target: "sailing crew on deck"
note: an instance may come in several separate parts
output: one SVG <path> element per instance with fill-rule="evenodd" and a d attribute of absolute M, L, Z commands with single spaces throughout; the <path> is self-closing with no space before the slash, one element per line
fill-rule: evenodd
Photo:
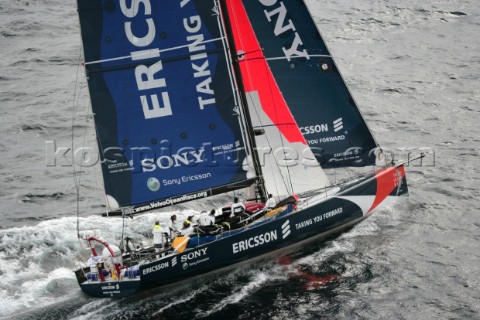
<path fill-rule="evenodd" d="M 215 223 L 215 209 L 212 209 L 210 213 L 208 215 L 207 211 L 202 211 L 200 216 L 198 219 L 200 226 L 207 226 L 214 225 Z"/>
<path fill-rule="evenodd" d="M 214 225 L 216 222 L 216 216 L 215 218 L 216 210 L 214 209 L 213 208 L 210 212 L 209 216 L 211 223 L 211 225 Z"/>
<path fill-rule="evenodd" d="M 239 198 L 237 197 L 234 198 L 234 202 L 231 206 L 231 211 L 230 218 L 237 217 L 237 216 L 242 217 L 245 213 L 245 206 L 241 203 L 239 202 Z"/>
<path fill-rule="evenodd" d="M 187 217 L 188 218 L 184 220 L 183 224 L 183 228 L 185 228 L 187 226 L 192 226 L 192 224 L 194 216 L 192 215 L 191 215 Z"/>
<path fill-rule="evenodd" d="M 265 204 L 265 209 L 270 210 L 274 208 L 276 204 L 276 203 L 275 199 L 274 199 L 272 194 L 269 194 L 268 197 L 268 199 Z"/>
<path fill-rule="evenodd" d="M 207 211 L 203 210 L 200 214 L 198 218 L 198 222 L 200 226 L 206 226 L 210 224 L 210 219 L 209 219 Z"/>
<path fill-rule="evenodd" d="M 180 228 L 177 221 L 177 216 L 174 214 L 172 214 L 171 217 L 169 224 L 168 223 L 170 234 L 170 238 L 172 239 L 176 238 L 179 232 Z"/>
<path fill-rule="evenodd" d="M 159 221 L 155 221 L 155 224 L 152 232 L 153 236 L 153 241 L 155 250 L 158 254 L 160 252 L 163 246 L 163 239 L 162 230 L 160 226 Z M 159 255 L 157 255 L 157 258 L 159 258 Z"/>
<path fill-rule="evenodd" d="M 191 216 L 183 222 L 183 226 L 179 233 L 180 236 L 188 236 L 194 232 L 194 230 L 193 226 L 191 222 L 191 219 L 193 219 L 193 216 Z"/>

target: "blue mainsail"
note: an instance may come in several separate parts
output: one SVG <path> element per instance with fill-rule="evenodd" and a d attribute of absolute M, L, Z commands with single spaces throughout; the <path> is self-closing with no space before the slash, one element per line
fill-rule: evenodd
<path fill-rule="evenodd" d="M 84 50 L 86 70 L 102 163 L 102 169 L 106 194 L 128 213 L 136 213 L 253 184 L 252 178 L 242 167 L 246 154 L 227 51 L 214 0 L 174 1 L 78 0 L 78 5 Z"/>
<path fill-rule="evenodd" d="M 342 78 L 303 0 L 290 0 L 286 1 L 268 0 L 228 0 L 234 2 L 242 2 L 257 39 L 277 84 L 303 135 L 323 168 L 350 166 L 367 166 L 375 163 L 374 150 L 377 145 Z M 239 47 L 243 61 L 256 58 L 256 52 L 249 52 Z"/>

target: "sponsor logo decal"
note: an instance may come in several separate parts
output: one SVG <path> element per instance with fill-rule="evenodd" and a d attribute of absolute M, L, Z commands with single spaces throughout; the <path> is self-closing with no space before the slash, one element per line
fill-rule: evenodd
<path fill-rule="evenodd" d="M 138 101 L 141 105 L 145 119 L 149 119 L 169 116 L 173 114 L 167 80 L 163 75 L 163 66 L 159 49 L 149 49 L 158 37 L 151 4 L 149 0 L 134 1 L 120 0 L 120 8 L 125 18 L 123 31 L 126 38 L 135 49 L 131 51 L 131 60 L 137 64 L 132 75 L 135 79 L 138 90 Z M 201 111 L 207 106 L 215 104 L 215 98 L 214 91 L 211 87 L 212 79 L 206 45 L 202 43 L 205 41 L 205 35 L 201 33 L 203 23 L 199 15 L 183 17 L 183 28 L 188 33 L 186 40 L 189 44 L 189 49 L 192 72 L 192 78 L 196 80 L 195 86 L 197 94 L 198 107 Z M 180 1 L 180 8 L 184 8 L 186 13 L 191 11 L 188 5 L 190 1 Z M 147 25 L 147 33 L 139 34 L 137 24 Z M 139 60 L 158 58 L 155 63 L 142 64 Z"/>
<path fill-rule="evenodd" d="M 107 286 L 102 286 L 101 289 L 104 290 L 119 290 L 119 284 L 113 285 L 108 284 Z"/>
<path fill-rule="evenodd" d="M 147 185 L 150 190 L 156 192 L 154 191 L 158 191 L 160 188 L 160 184 L 159 180 L 153 177 L 152 177 L 147 180 Z"/>
<path fill-rule="evenodd" d="M 207 173 L 191 175 L 185 175 L 179 178 L 167 179 L 163 179 L 162 182 L 164 186 L 181 185 L 182 183 L 186 183 L 205 179 L 208 179 L 212 177 L 212 173 L 208 172 Z"/>
<path fill-rule="evenodd" d="M 326 122 L 322 124 L 315 124 L 302 127 L 299 128 L 302 134 L 305 135 L 309 135 L 319 133 L 329 132 L 329 126 Z M 343 118 L 339 118 L 333 121 L 333 126 L 334 132 L 338 132 L 344 128 L 343 123 Z M 339 140 L 344 140 L 342 139 L 336 139 Z M 322 141 L 325 142 L 327 141 Z"/>
<path fill-rule="evenodd" d="M 169 94 L 167 88 L 167 82 L 165 78 L 161 76 L 163 68 L 162 60 L 158 59 L 155 63 L 147 65 L 141 64 L 137 65 L 131 77 L 135 77 L 138 89 L 138 100 L 141 104 L 145 119 L 163 117 L 172 115 L 172 111 Z M 126 19 L 124 23 L 124 30 L 125 36 L 132 45 L 141 50 L 132 52 L 131 57 L 132 61 L 145 59 L 147 57 L 154 58 L 160 58 L 160 53 L 158 49 L 149 50 L 145 48 L 151 45 L 156 37 L 156 27 L 154 21 L 151 16 L 152 12 L 150 1 L 131 1 L 128 5 L 126 0 L 120 0 L 120 8 Z M 135 24 L 139 23 L 146 24 L 148 30 L 146 34 L 134 34 Z"/>
<path fill-rule="evenodd" d="M 177 257 L 175 256 L 171 261 L 171 263 L 172 267 L 176 265 L 177 263 Z"/>
<path fill-rule="evenodd" d="M 185 262 L 199 258 L 205 256 L 207 253 L 207 249 L 209 248 L 202 248 L 202 249 L 191 252 L 190 252 L 187 254 L 182 255 L 180 259 L 182 261 L 180 262 Z"/>
<path fill-rule="evenodd" d="M 122 212 L 127 215 L 128 214 L 132 214 L 153 209 L 160 208 L 187 201 L 190 201 L 196 199 L 208 197 L 208 193 L 205 191 L 201 192 L 187 195 L 179 196 L 181 197 L 170 198 L 160 201 L 153 202 L 149 204 L 136 207 L 123 207 Z"/>
<path fill-rule="evenodd" d="M 343 213 L 343 209 L 344 208 L 340 207 L 335 209 L 321 214 L 309 219 L 300 222 L 295 224 L 295 229 L 298 230 L 307 227 L 311 226 L 317 223 L 331 218 Z"/>
<path fill-rule="evenodd" d="M 327 132 L 329 131 L 328 124 L 316 124 L 314 125 L 313 125 L 302 127 L 299 128 L 302 134 L 304 135 L 308 135 L 318 133 Z"/>
<path fill-rule="evenodd" d="M 102 294 L 106 295 L 110 295 L 113 296 L 113 294 L 118 294 L 122 291 L 120 291 L 120 286 L 119 284 L 113 285 L 112 286 L 109 282 L 108 285 L 104 286 L 101 286 Z"/>
<path fill-rule="evenodd" d="M 150 267 L 144 268 L 142 274 L 144 275 L 157 271 L 164 269 L 169 267 L 169 263 L 170 262 L 166 261 Z"/>
<path fill-rule="evenodd" d="M 282 226 L 282 237 L 283 239 L 287 238 L 290 234 L 291 233 L 290 228 L 290 222 L 288 219 Z"/>
<path fill-rule="evenodd" d="M 313 224 L 313 219 L 310 219 L 303 221 L 299 223 L 297 223 L 296 222 L 295 227 L 297 230 L 308 226 Z"/>
<path fill-rule="evenodd" d="M 309 144 L 309 145 L 321 143 L 327 143 L 340 141 L 345 140 L 346 136 L 344 135 L 340 135 L 336 136 L 327 137 L 315 139 L 306 140 Z M 337 154 L 335 155 L 339 155 L 341 154 Z"/>
<path fill-rule="evenodd" d="M 340 118 L 333 121 L 334 129 L 334 131 L 337 132 L 343 129 L 343 120 L 344 119 Z"/>
<path fill-rule="evenodd" d="M 269 8 L 263 11 L 268 21 L 271 22 L 274 20 L 274 29 L 273 31 L 276 37 L 281 37 L 285 39 L 285 43 L 290 43 L 289 47 L 281 47 L 288 61 L 291 61 L 292 58 L 301 58 L 310 59 L 310 57 L 305 49 L 299 49 L 303 44 L 294 24 L 291 19 L 287 20 L 288 14 L 287 10 L 282 1 L 272 0 L 259 0 L 260 3 Z M 291 36 L 291 35 L 293 35 L 293 40 Z"/>
<path fill-rule="evenodd" d="M 261 246 L 270 242 L 275 241 L 278 239 L 277 232 L 275 229 L 274 231 L 270 231 L 263 234 L 258 235 L 245 240 L 240 241 L 232 244 L 233 253 L 235 254 L 258 246 Z"/>
<path fill-rule="evenodd" d="M 182 267 L 184 270 L 190 267 L 195 266 L 199 264 L 204 262 L 209 261 L 209 257 L 207 256 L 207 252 L 208 248 L 204 248 L 185 254 L 180 257 L 180 262 L 183 262 Z"/>
<path fill-rule="evenodd" d="M 206 149 L 200 149 L 198 150 L 194 150 L 187 152 L 180 153 L 171 155 L 163 155 L 157 158 L 156 160 L 152 158 L 146 158 L 141 160 L 142 172 L 150 172 L 154 171 L 158 169 L 169 169 L 173 167 L 187 166 L 191 166 L 196 164 L 206 162 L 204 155 Z"/>

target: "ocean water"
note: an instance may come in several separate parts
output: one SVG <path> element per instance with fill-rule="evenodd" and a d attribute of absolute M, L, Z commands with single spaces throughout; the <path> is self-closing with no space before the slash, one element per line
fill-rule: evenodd
<path fill-rule="evenodd" d="M 480 319 L 480 172 L 479 168 L 480 130 L 480 40 L 480 8 L 476 1 L 427 0 L 421 1 L 401 0 L 307 0 L 309 7 L 374 135 L 383 147 L 393 151 L 397 158 L 406 158 L 410 152 L 422 150 L 431 152 L 422 164 L 415 162 L 406 168 L 411 197 L 387 205 L 373 216 L 346 233 L 325 243 L 308 246 L 288 264 L 269 261 L 203 281 L 151 292 L 120 300 L 94 299 L 81 294 L 72 271 L 82 254 L 76 235 L 77 219 L 76 189 L 72 175 L 72 151 L 64 150 L 66 157 L 52 155 L 54 150 L 76 146 L 95 147 L 87 93 L 81 67 L 81 46 L 75 0 L 13 0 L 0 2 L 0 131 L 0 205 L 0 318 L 19 319 L 251 319 Z M 119 239 L 122 221 L 97 216 L 104 210 L 99 168 L 90 165 L 77 172 L 80 185 L 79 221 L 83 232 L 102 235 L 106 239 Z M 127 221 L 127 231 L 147 241 L 152 221 L 169 215 L 150 213 Z M 206 206 L 220 206 L 229 200 L 220 198 L 209 201 Z M 320 286 L 310 280 L 314 277 L 325 280 Z M 181 215 L 188 214 L 186 207 L 179 207 Z M 75 154 L 73 158 L 78 161 L 82 154 Z"/>

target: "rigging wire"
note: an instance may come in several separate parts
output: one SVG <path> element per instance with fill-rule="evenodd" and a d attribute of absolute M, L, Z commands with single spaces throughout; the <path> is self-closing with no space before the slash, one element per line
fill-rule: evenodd
<path fill-rule="evenodd" d="M 246 118 L 248 117 L 249 111 L 246 99 L 247 99 L 246 95 L 239 92 L 243 86 L 242 81 L 239 84 L 234 74 L 234 69 L 240 73 L 240 66 L 237 59 L 235 66 L 232 59 L 236 56 L 229 47 L 230 43 L 227 41 L 227 37 L 225 35 L 222 41 L 228 62 L 231 67 L 227 69 L 231 79 L 232 91 L 234 95 L 234 99 L 236 104 L 233 111 L 239 114 L 239 122 L 245 146 L 245 151 L 247 156 L 246 160 L 248 164 L 248 157 L 251 157 L 253 161 L 253 168 L 257 177 L 256 184 L 257 189 L 255 196 L 259 195 L 263 202 L 266 198 L 266 191 L 265 182 L 263 178 L 258 155 L 254 150 L 255 144 L 255 138 L 253 130 L 246 130 L 251 128 L 251 121 L 249 122 Z M 215 5 L 214 12 L 218 15 L 217 19 L 219 27 L 219 30 L 223 35 L 228 32 L 224 23 L 224 17 L 222 17 L 222 8 L 218 0 L 217 0 Z M 228 20 L 235 19 L 235 14 L 234 17 L 228 17 Z M 231 45 L 235 48 L 233 39 Z"/>
<path fill-rule="evenodd" d="M 76 171 L 75 164 L 74 140 L 75 132 L 75 120 L 77 112 L 77 108 L 79 104 L 77 100 L 77 86 L 79 87 L 78 98 L 80 100 L 81 92 L 81 85 L 78 86 L 79 82 L 79 73 L 81 62 L 82 53 L 80 49 L 78 59 L 76 74 L 75 84 L 74 88 L 72 112 L 72 130 L 71 139 L 72 161 L 72 167 L 73 175 L 76 191 L 76 221 L 77 237 L 80 241 L 79 221 L 80 207 L 79 209 L 80 185 L 80 178 Z"/>

